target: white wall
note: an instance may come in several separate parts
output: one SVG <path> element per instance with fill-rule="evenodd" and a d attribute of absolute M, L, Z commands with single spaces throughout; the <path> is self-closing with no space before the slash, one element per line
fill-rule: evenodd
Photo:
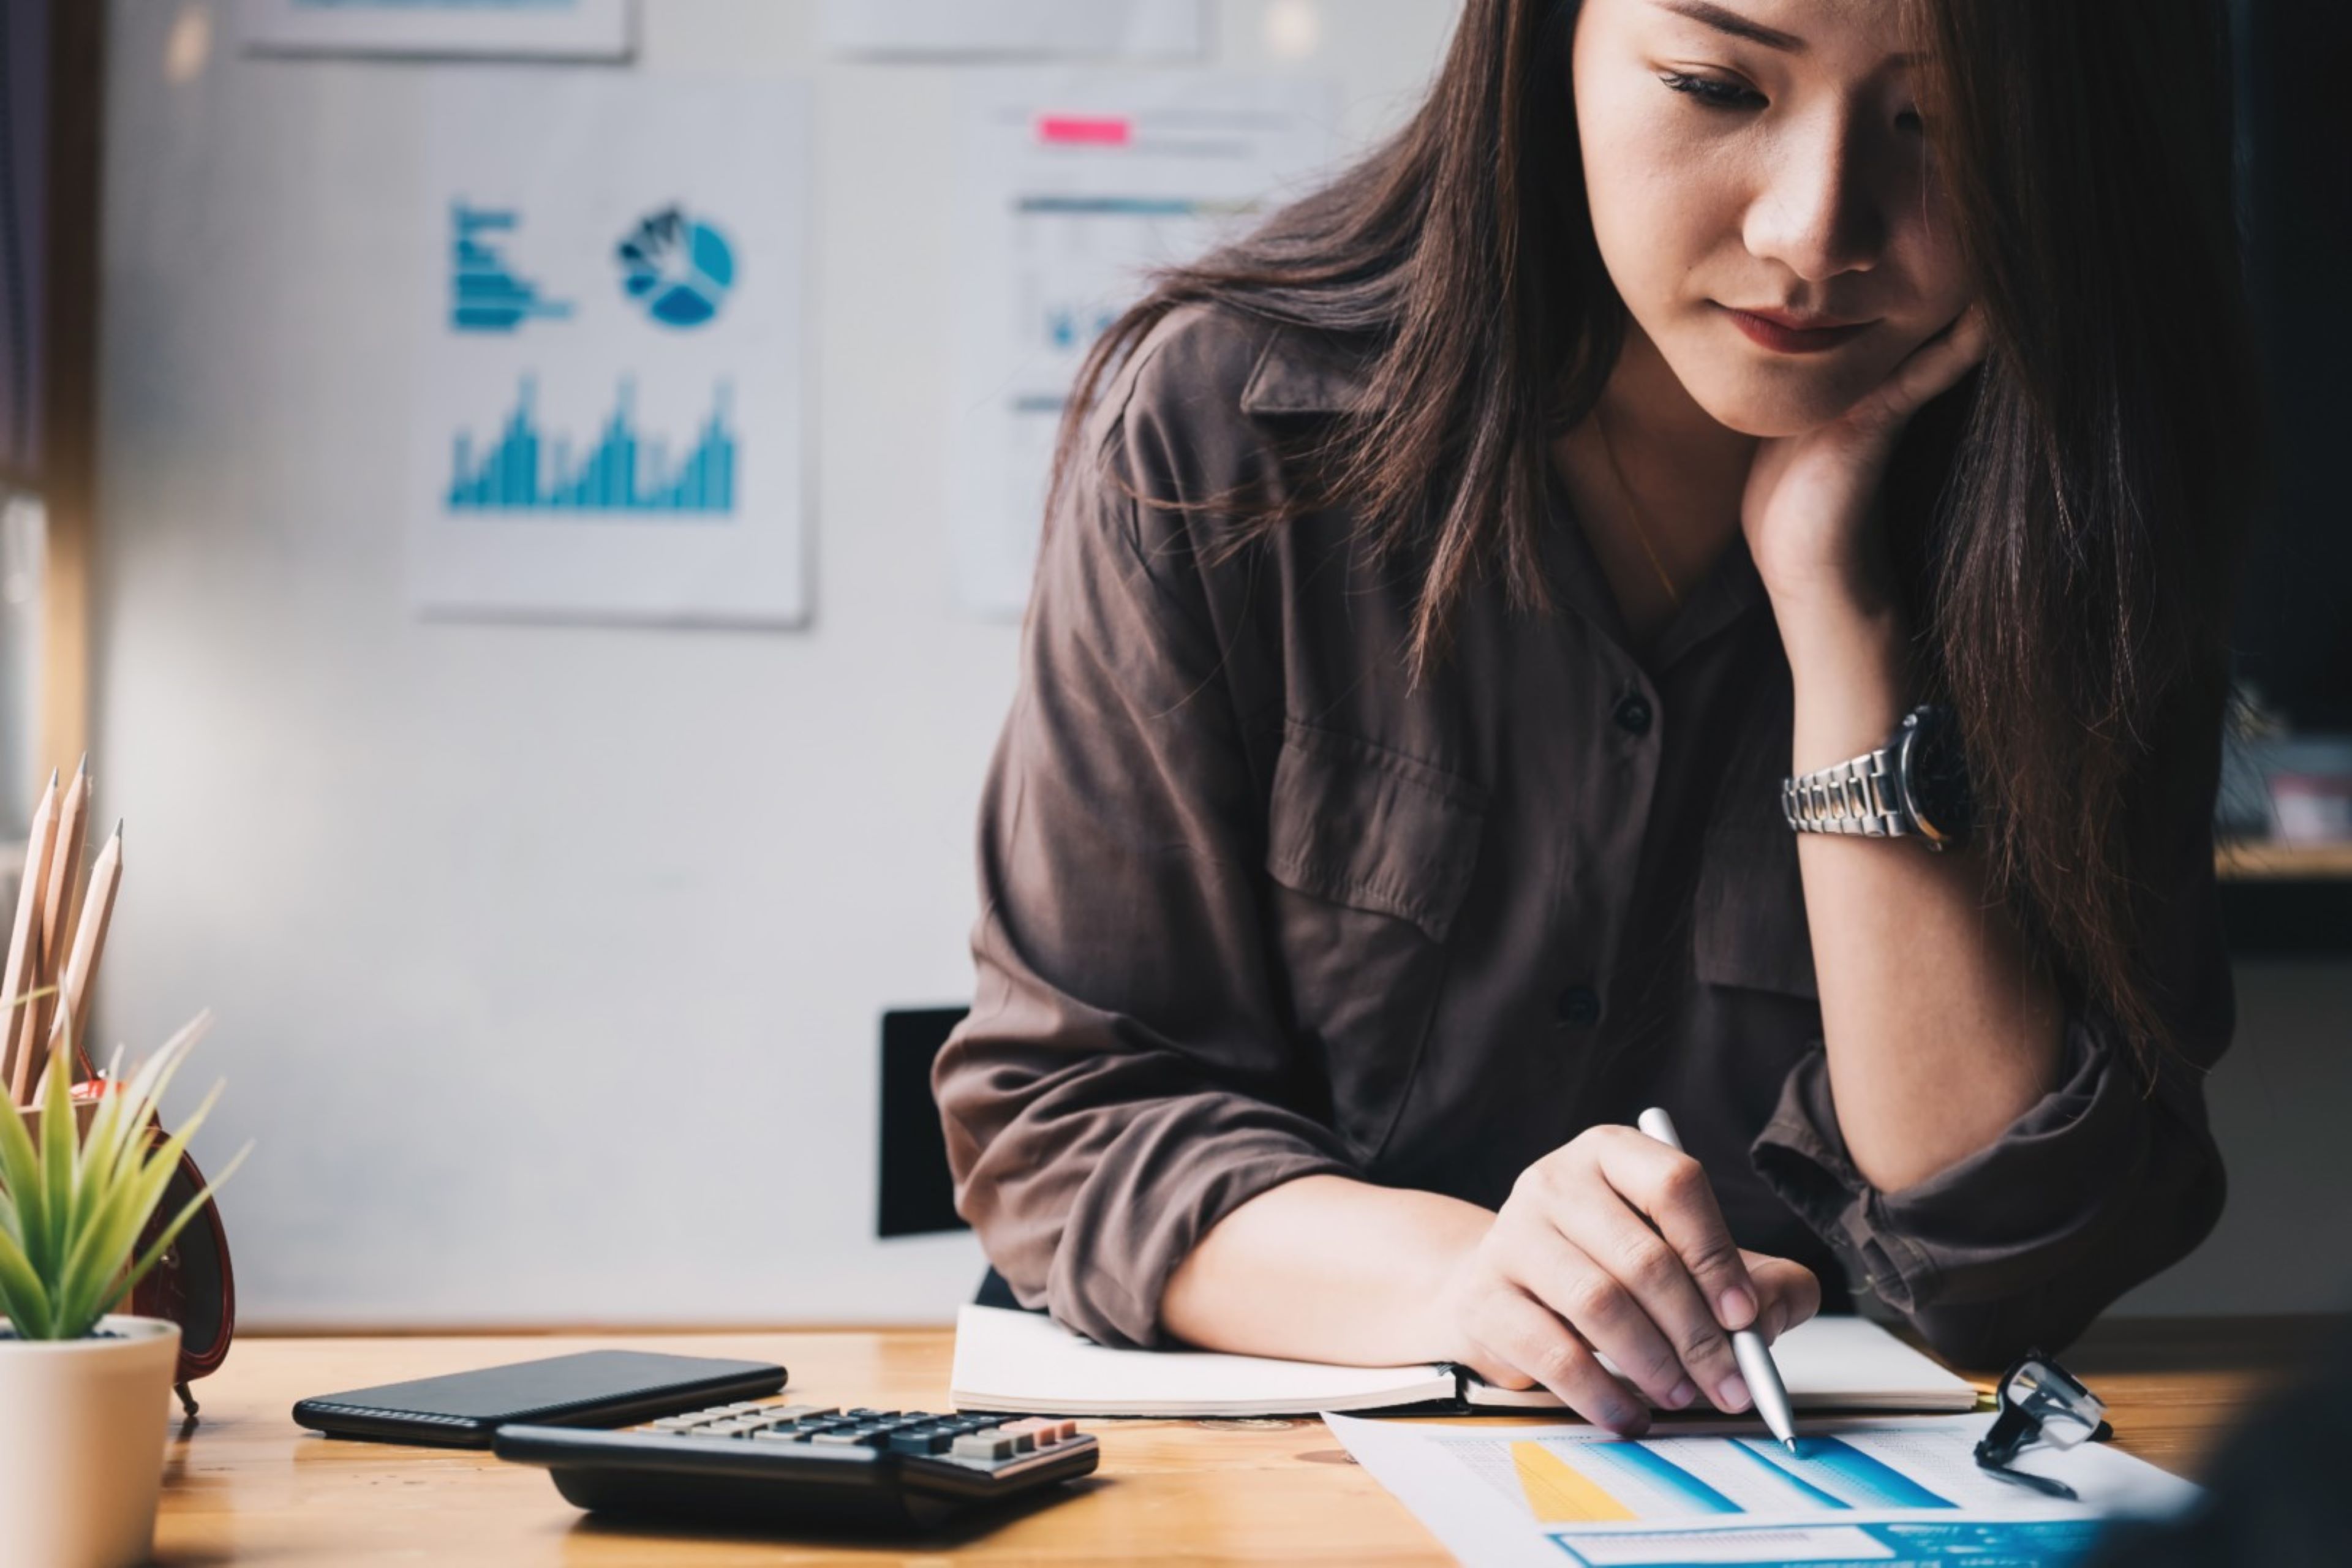
<path fill-rule="evenodd" d="M 813 400 L 818 616 L 800 635 L 422 624 L 404 606 L 399 500 L 409 353 L 394 265 L 418 172 L 417 67 L 237 59 L 216 9 L 176 0 L 115 0 L 107 210 L 99 745 L 102 811 L 128 816 L 128 875 L 102 996 L 107 1034 L 149 1047 L 201 1005 L 223 1019 L 191 1076 L 231 1084 L 203 1152 L 215 1163 L 250 1136 L 260 1147 L 225 1200 L 249 1323 L 940 1319 L 981 1267 L 970 1238 L 872 1240 L 877 1017 L 884 1007 L 966 995 L 971 820 L 980 772 L 1012 687 L 1013 631 L 950 610 L 941 515 L 948 236 L 946 68 L 831 65 L 816 50 L 815 0 L 646 0 L 642 69 L 774 77 L 814 70 L 819 85 Z M 2352 1147 L 2336 1130 L 2352 1091 L 2352 973 L 2339 965 L 2244 965 L 2242 1040 L 2212 1085 L 2235 1193 L 2222 1232 L 2198 1258 L 2130 1299 L 2137 1310 L 2310 1310 L 2339 1303 L 2352 1280 Z M 1454 0 L 1312 0 L 1353 138 L 1401 110 L 1436 57 Z M 1300 0 L 1220 0 L 1219 59 L 1264 66 L 1266 16 Z M 165 80 L 168 39 L 185 16 L 211 19 L 215 47 L 190 80 Z"/>
<path fill-rule="evenodd" d="M 817 615 L 799 635 L 422 624 L 404 606 L 402 573 L 405 281 L 396 272 L 419 171 L 418 82 L 428 67 L 237 58 L 221 5 L 114 0 L 107 204 L 99 769 L 104 813 L 126 816 L 127 878 L 101 994 L 107 1035 L 148 1047 L 201 1005 L 222 1017 L 191 1076 L 230 1085 L 203 1148 L 215 1163 L 250 1136 L 260 1146 L 225 1199 L 249 1322 L 940 1319 L 982 1267 L 971 1239 L 873 1240 L 877 1019 L 884 1007 L 968 996 L 972 821 L 980 774 L 1012 689 L 1013 632 L 950 609 L 943 524 L 949 68 L 830 64 L 818 48 L 816 0 L 645 0 L 642 70 L 772 78 L 814 71 L 818 87 L 812 398 Z M 1351 138 L 1402 110 L 1436 58 L 1454 0 L 1324 0 L 1320 53 L 1286 67 L 1336 74 Z M 1217 14 L 1220 63 L 1269 68 L 1262 0 L 1223 0 Z M 208 18 L 215 47 L 190 80 L 166 80 L 171 37 Z"/>

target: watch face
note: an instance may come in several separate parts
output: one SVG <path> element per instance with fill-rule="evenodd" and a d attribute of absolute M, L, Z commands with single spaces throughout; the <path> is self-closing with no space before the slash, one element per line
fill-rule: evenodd
<path fill-rule="evenodd" d="M 1972 792 L 1956 726 L 1948 710 L 1928 705 L 1915 710 L 1905 721 L 1897 771 L 1906 808 L 1924 837 L 1937 847 L 1955 847 L 1966 841 L 1972 820 Z"/>

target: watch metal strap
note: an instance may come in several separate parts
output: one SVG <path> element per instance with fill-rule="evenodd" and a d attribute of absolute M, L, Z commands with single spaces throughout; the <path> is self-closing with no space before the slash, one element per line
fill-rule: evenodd
<path fill-rule="evenodd" d="M 1889 746 L 1804 775 L 1783 780 L 1781 801 L 1788 826 L 1796 831 L 1887 837 L 1908 836 L 1913 831 L 1895 797 L 1895 750 Z"/>

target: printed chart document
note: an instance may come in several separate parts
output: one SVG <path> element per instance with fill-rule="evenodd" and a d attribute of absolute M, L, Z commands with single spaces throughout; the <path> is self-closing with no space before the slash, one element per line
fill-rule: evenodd
<path fill-rule="evenodd" d="M 824 16 L 826 43 L 838 53 L 883 57 L 1128 57 L 1194 59 L 1206 47 L 1205 0 L 827 0 Z"/>
<path fill-rule="evenodd" d="M 409 580 L 414 605 L 433 616 L 782 626 L 802 623 L 809 610 L 803 441 L 803 232 L 810 182 L 806 84 L 793 80 L 668 79 L 639 73 L 473 68 L 434 70 L 425 83 L 426 153 L 406 227 L 416 279 L 409 302 L 420 354 L 409 423 Z"/>
<path fill-rule="evenodd" d="M 2105 1515 L 2172 1513 L 2195 1500 L 2197 1488 L 2103 1444 L 2061 1452 L 2028 1449 L 2019 1468 L 2066 1481 L 2081 1500 L 2067 1503 L 1984 1472 L 1971 1453 L 1991 1415 L 1808 1420 L 1795 1457 L 1754 1426 L 1678 1426 L 1629 1441 L 1581 1426 L 1454 1426 L 1426 1422 L 1381 1422 L 1335 1415 L 1326 1418 L 1345 1448 L 1412 1510 L 1467 1568 L 1695 1568 L 1703 1564 L 2000 1564 L 2002 1568 L 2054 1568 L 2080 1558 Z"/>
<path fill-rule="evenodd" d="M 1055 434 L 1076 372 L 1099 333 L 1144 292 L 1150 268 L 1192 258 L 1301 191 L 1331 153 L 1332 91 L 1320 79 L 1204 72 L 1003 70 L 970 72 L 960 81 L 957 117 L 957 321 L 948 500 L 956 599 L 966 610 L 1013 620 L 1025 605 Z"/>
<path fill-rule="evenodd" d="M 242 0 L 237 13 L 247 47 L 259 52 L 362 55 L 541 57 L 616 60 L 629 57 L 634 44 L 634 0 Z"/>
<path fill-rule="evenodd" d="M 1097 1346 L 1037 1313 L 968 1305 L 960 1310 L 950 1395 L 959 1409 L 1078 1415 L 1230 1416 L 1381 1409 L 1441 1402 L 1474 1409 L 1553 1409 L 1560 1405 L 1548 1392 L 1499 1390 L 1446 1365 L 1366 1368 L 1193 1351 L 1129 1351 Z M 1969 1410 L 1975 1405 L 1975 1389 L 1870 1321 L 1851 1315 L 1814 1318 L 1775 1342 L 1774 1353 L 1793 1403 L 1800 1409 Z"/>

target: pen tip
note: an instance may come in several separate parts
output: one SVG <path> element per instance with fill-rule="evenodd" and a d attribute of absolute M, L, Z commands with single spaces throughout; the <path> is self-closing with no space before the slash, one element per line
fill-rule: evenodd
<path fill-rule="evenodd" d="M 1792 1436 L 1782 1437 L 1781 1441 L 1792 1456 L 1796 1456 L 1800 1453 L 1796 1438 Z"/>

